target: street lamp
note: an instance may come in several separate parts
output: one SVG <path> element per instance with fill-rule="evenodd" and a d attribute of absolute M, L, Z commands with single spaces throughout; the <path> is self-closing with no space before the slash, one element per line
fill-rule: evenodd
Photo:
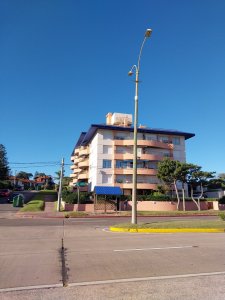
<path fill-rule="evenodd" d="M 133 75 L 133 70 L 135 69 L 136 74 L 135 85 L 135 95 L 134 99 L 135 101 L 134 122 L 134 135 L 133 139 L 134 143 L 133 150 L 133 178 L 132 199 L 132 224 L 137 224 L 137 198 L 136 200 L 137 192 L 137 133 L 138 113 L 138 85 L 139 81 L 140 63 L 141 56 L 143 47 L 147 38 L 149 38 L 152 32 L 152 30 L 151 29 L 147 29 L 145 33 L 144 39 L 141 46 L 138 58 L 138 62 L 137 65 L 133 65 L 131 69 L 128 73 L 129 77 Z"/>

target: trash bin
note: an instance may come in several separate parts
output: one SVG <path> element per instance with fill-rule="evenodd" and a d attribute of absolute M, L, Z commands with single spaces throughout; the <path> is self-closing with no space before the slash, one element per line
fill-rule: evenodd
<path fill-rule="evenodd" d="M 13 197 L 13 207 L 23 207 L 24 201 L 24 196 L 22 194 L 18 194 L 20 195 L 15 195 L 17 196 Z"/>

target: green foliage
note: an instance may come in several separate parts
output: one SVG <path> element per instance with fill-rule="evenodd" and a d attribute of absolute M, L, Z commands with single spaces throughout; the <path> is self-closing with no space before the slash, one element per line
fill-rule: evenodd
<path fill-rule="evenodd" d="M 10 181 L 6 180 L 0 180 L 0 189 L 12 189 L 12 186 Z"/>
<path fill-rule="evenodd" d="M 16 174 L 16 178 L 25 179 L 31 179 L 29 178 L 34 176 L 33 175 L 32 173 L 28 173 L 23 171 L 21 171 Z"/>
<path fill-rule="evenodd" d="M 225 221 L 225 213 L 224 212 L 220 212 L 219 215 L 220 218 L 224 221 Z"/>
<path fill-rule="evenodd" d="M 219 204 L 225 204 L 225 196 L 224 196 L 219 199 Z"/>
<path fill-rule="evenodd" d="M 148 195 L 144 197 L 143 196 L 139 198 L 141 199 L 139 200 L 146 201 L 168 201 L 172 199 L 167 195 L 162 194 L 158 192 L 153 193 L 152 195 Z"/>
<path fill-rule="evenodd" d="M 158 163 L 158 170 L 157 177 L 161 180 L 167 184 L 171 184 L 175 181 L 177 180 L 176 170 L 177 168 L 178 161 L 172 160 L 168 159 L 170 158 L 165 158 L 164 160 Z"/>
<path fill-rule="evenodd" d="M 66 189 L 62 191 L 62 195 L 63 201 L 65 201 L 67 203 L 74 204 L 78 203 L 78 193 L 76 192 L 72 192 Z M 82 203 L 90 203 L 89 194 L 86 192 L 80 192 L 79 201 L 80 205 Z"/>
<path fill-rule="evenodd" d="M 20 211 L 25 212 L 33 212 L 40 211 L 44 210 L 44 206 L 45 204 L 43 200 L 33 200 L 29 202 L 28 202 L 24 207 L 20 209 Z"/>
<path fill-rule="evenodd" d="M 76 212 L 77 211 L 72 211 L 74 212 L 65 213 L 65 218 L 74 218 L 78 217 L 87 216 L 88 214 L 88 213 L 80 211 Z"/>
<path fill-rule="evenodd" d="M 0 144 L 0 180 L 6 180 L 8 178 L 10 170 L 8 165 L 7 154 L 6 150 L 3 144 Z"/>
<path fill-rule="evenodd" d="M 120 200 L 125 201 L 126 200 L 131 201 L 132 200 L 132 196 L 130 195 L 121 195 L 120 198 Z"/>

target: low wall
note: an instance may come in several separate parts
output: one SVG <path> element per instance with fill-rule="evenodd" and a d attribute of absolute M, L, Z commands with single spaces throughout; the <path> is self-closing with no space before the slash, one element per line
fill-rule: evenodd
<path fill-rule="evenodd" d="M 163 201 L 138 201 L 137 204 L 137 210 L 140 211 L 176 211 L 177 209 L 177 203 L 175 202 Z M 67 204 L 66 202 L 64 207 L 65 211 L 78 211 L 95 212 L 94 208 L 94 204 Z M 210 209 L 219 210 L 225 210 L 225 204 L 219 204 L 219 206 L 217 201 L 213 202 L 201 201 L 200 204 L 201 210 L 206 210 Z M 197 207 L 194 202 L 190 201 L 186 201 L 185 205 L 187 211 L 192 211 L 197 210 Z M 128 211 L 132 209 L 132 201 L 128 201 L 127 205 L 128 206 L 124 209 L 124 206 L 121 201 L 121 208 L 122 210 L 128 210 Z M 183 210 L 183 206 L 181 202 L 178 210 Z M 104 212 L 104 210 L 100 211 L 99 209 L 98 212 Z"/>
<path fill-rule="evenodd" d="M 71 204 L 65 203 L 65 211 L 79 211 L 94 212 L 94 204 Z"/>
<path fill-rule="evenodd" d="M 218 210 L 216 211 L 221 210 L 225 210 L 225 204 L 219 204 L 218 201 L 210 201 L 212 202 L 208 202 L 208 207 L 209 209 Z"/>
<path fill-rule="evenodd" d="M 162 201 L 138 201 L 137 204 L 137 210 L 140 211 L 176 211 L 177 209 L 177 204 L 176 202 Z M 187 211 L 198 210 L 197 207 L 195 203 L 191 201 L 186 201 L 185 203 L 185 207 Z M 201 210 L 208 210 L 208 206 L 207 201 L 201 201 L 200 204 Z M 128 210 L 130 210 L 132 206 L 132 202 L 130 200 L 128 203 Z M 179 210 L 183 210 L 183 205 L 184 204 L 180 203 L 179 208 Z"/>

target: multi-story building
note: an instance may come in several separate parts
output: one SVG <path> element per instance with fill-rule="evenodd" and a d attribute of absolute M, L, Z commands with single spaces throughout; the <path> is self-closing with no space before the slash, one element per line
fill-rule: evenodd
<path fill-rule="evenodd" d="M 132 115 L 128 114 L 114 113 L 108 113 L 106 116 L 106 124 L 93 124 L 87 132 L 82 132 L 76 144 L 72 153 L 71 160 L 73 164 L 70 169 L 74 172 L 70 175 L 73 179 L 71 185 L 82 183 L 86 183 L 89 191 L 93 191 L 96 186 L 119 186 L 125 195 L 130 195 L 132 191 L 133 157 L 133 138 Z M 152 190 L 156 190 L 159 183 L 157 176 L 157 164 L 166 157 L 175 160 L 185 162 L 186 158 L 185 149 L 185 140 L 195 136 L 193 133 L 188 133 L 179 131 L 148 128 L 141 125 L 138 129 L 137 139 L 137 193 L 141 194 Z"/>

